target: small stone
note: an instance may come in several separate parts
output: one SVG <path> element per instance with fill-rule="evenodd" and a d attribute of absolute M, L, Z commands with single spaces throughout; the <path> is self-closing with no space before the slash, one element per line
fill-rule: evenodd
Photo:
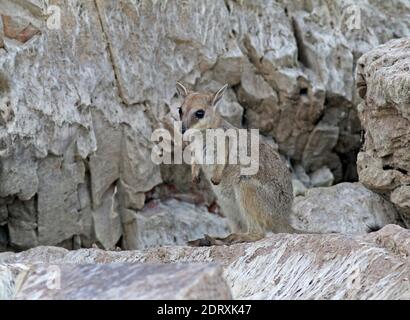
<path fill-rule="evenodd" d="M 294 197 L 301 195 L 304 196 L 307 190 L 307 189 L 303 183 L 299 180 L 295 179 L 292 179 L 293 193 Z"/>
<path fill-rule="evenodd" d="M 325 167 L 323 167 L 313 172 L 310 176 L 310 180 L 312 187 L 327 187 L 332 185 L 334 181 L 334 177 L 332 173 L 329 168 Z"/>
<path fill-rule="evenodd" d="M 330 187 L 322 187 L 309 189 L 306 193 L 304 197 L 300 196 L 295 198 L 291 218 L 291 224 L 297 229 L 313 232 L 324 233 L 335 233 L 364 234 L 369 232 L 373 229 L 379 229 L 388 224 L 400 224 L 400 220 L 397 212 L 392 204 L 379 195 L 371 191 L 359 183 L 341 183 Z"/>

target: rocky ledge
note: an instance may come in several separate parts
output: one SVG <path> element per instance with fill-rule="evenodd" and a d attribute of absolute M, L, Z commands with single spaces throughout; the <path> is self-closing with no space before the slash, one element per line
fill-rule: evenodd
<path fill-rule="evenodd" d="M 410 299 L 410 231 L 395 225 L 389 225 L 377 232 L 359 236 L 337 234 L 313 235 L 273 234 L 258 242 L 228 246 L 196 248 L 178 246 L 129 251 L 108 251 L 97 249 L 83 249 L 72 251 L 55 247 L 39 247 L 20 253 L 0 253 L 0 288 L 4 298 L 13 299 L 142 299 L 157 298 L 180 299 L 198 298 L 207 299 L 314 299 Z"/>

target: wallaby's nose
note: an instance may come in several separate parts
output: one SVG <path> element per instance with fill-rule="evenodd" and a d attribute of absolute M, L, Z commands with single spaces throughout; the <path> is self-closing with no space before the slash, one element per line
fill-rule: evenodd
<path fill-rule="evenodd" d="M 186 130 L 186 128 L 184 124 L 182 124 L 182 129 L 181 127 L 182 134 L 184 134 Z"/>

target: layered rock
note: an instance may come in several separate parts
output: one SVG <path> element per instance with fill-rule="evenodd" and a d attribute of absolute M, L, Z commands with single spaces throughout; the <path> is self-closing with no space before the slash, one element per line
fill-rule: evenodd
<path fill-rule="evenodd" d="M 348 0 L 325 2 L 317 0 L 298 2 L 283 0 L 276 2 L 261 0 L 249 2 L 225 1 L 161 1 L 95 0 L 53 1 L 54 9 L 45 1 L 21 1 L 3 0 L 0 4 L 0 174 L 0 248 L 23 249 L 43 244 L 63 246 L 67 248 L 89 247 L 94 243 L 103 248 L 136 248 L 137 212 L 145 206 L 145 193 L 163 181 L 160 167 L 149 161 L 151 147 L 150 136 L 180 101 L 174 98 L 176 80 L 183 81 L 189 88 L 214 90 L 228 82 L 231 87 L 220 107 L 222 113 L 232 122 L 258 128 L 265 134 L 275 138 L 281 151 L 296 165 L 301 164 L 309 175 L 323 167 L 331 170 L 335 182 L 355 179 L 355 154 L 359 145 L 360 129 L 354 106 L 353 73 L 356 58 L 369 49 L 391 38 L 409 36 L 410 31 L 407 2 L 396 0 L 387 5 L 382 0 L 352 2 Z M 178 187 L 191 186 L 187 175 L 178 180 Z M 398 190 L 393 198 L 402 199 L 406 192 Z M 353 22 L 352 17 L 361 17 L 359 24 Z"/>
<path fill-rule="evenodd" d="M 213 264 L 170 264 L 166 265 L 117 263 L 115 264 L 84 264 L 76 265 L 72 264 L 54 265 L 12 265 L 8 267 L 13 271 L 16 285 L 9 290 L 9 296 L 5 296 L 6 299 L 27 300 L 48 300 L 52 299 L 59 300 L 135 300 L 140 299 L 144 300 L 153 299 L 175 300 L 188 299 L 215 299 L 222 300 L 231 298 L 230 289 L 223 277 L 221 268 Z M 83 277 L 78 277 L 79 273 Z M 21 278 L 28 279 L 22 281 Z"/>
<path fill-rule="evenodd" d="M 365 142 L 363 150 L 358 154 L 358 168 L 360 181 L 370 189 L 385 195 L 396 205 L 406 223 L 410 228 L 410 96 L 410 39 L 394 40 L 380 46 L 366 54 L 358 60 L 357 77 L 357 86 L 359 95 L 365 100 L 358 106 L 360 119 L 365 130 Z"/>
<path fill-rule="evenodd" d="M 203 248 L 177 247 L 160 248 L 137 251 L 112 252 L 95 249 L 85 249 L 70 251 L 62 248 L 40 247 L 16 254 L 0 254 L 1 270 L 7 271 L 0 273 L 0 285 L 9 288 L 9 297 L 26 298 L 40 297 L 51 299 L 69 297 L 89 298 L 102 296 L 106 298 L 139 297 L 176 297 L 171 295 L 182 288 L 201 287 L 200 292 L 208 297 L 228 297 L 224 281 L 214 269 L 207 267 L 197 267 L 198 262 L 215 262 L 223 266 L 223 275 L 232 293 L 233 298 L 244 299 L 410 299 L 410 231 L 390 224 L 378 232 L 363 236 L 331 235 L 304 235 L 276 234 L 255 243 Z M 46 284 L 53 285 L 55 277 L 54 269 L 49 269 L 49 277 L 46 266 L 61 266 L 61 290 L 50 290 Z M 20 268 L 26 266 L 29 274 L 17 289 L 12 282 L 20 272 L 15 267 Z M 136 286 L 144 272 L 139 273 L 140 269 L 153 275 L 167 270 L 166 276 L 156 278 L 144 277 L 144 285 Z M 116 281 L 101 281 L 101 277 L 93 283 L 93 271 L 102 273 L 111 270 L 109 278 Z M 126 283 L 114 274 L 116 270 L 121 274 L 128 271 L 135 276 Z M 78 277 L 70 278 L 76 270 L 85 275 L 85 281 L 78 282 Z M 171 281 L 176 288 L 168 295 L 159 289 L 165 289 Z M 164 263 L 169 265 L 150 269 L 150 263 Z M 122 284 L 130 290 L 117 290 L 117 283 Z M 146 264 L 124 267 L 124 263 L 141 263 Z M 203 279 L 187 285 L 188 280 L 196 278 Z M 201 297 L 195 289 L 190 297 Z M 184 262 L 184 267 L 173 264 Z M 198 276 L 192 273 L 199 269 Z M 102 292 L 102 288 L 108 288 L 107 292 Z M 206 271 L 209 276 L 205 281 Z M 70 283 L 63 281 L 71 279 Z M 178 297 L 188 297 L 183 294 Z M 212 290 L 206 293 L 206 289 Z"/>

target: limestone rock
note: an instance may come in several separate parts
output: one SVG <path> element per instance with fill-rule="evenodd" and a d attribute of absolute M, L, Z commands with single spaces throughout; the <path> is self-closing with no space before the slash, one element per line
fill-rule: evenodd
<path fill-rule="evenodd" d="M 377 48 L 362 56 L 358 62 L 357 75 L 357 84 L 358 94 L 364 99 L 358 108 L 361 121 L 366 133 L 363 151 L 358 156 L 359 180 L 370 189 L 390 196 L 390 200 L 396 205 L 406 222 L 410 224 L 410 210 L 408 204 L 408 186 L 410 179 L 410 113 L 409 105 L 410 101 L 410 75 L 409 71 L 410 57 L 410 37 L 409 39 L 393 40 Z"/>
<path fill-rule="evenodd" d="M 49 29 L 44 21 L 44 3 L 36 1 L 13 1 L 5 0 L 0 3 L 0 12 L 8 18 L 0 24 L 5 50 L 0 53 L 0 94 L 2 120 L 0 126 L 0 169 L 1 225 L 7 210 L 7 226 L 10 241 L 8 245 L 16 249 L 22 249 L 41 244 L 54 244 L 72 248 L 76 245 L 89 246 L 96 241 L 102 241 L 109 248 L 123 232 L 119 223 L 105 236 L 114 240 L 101 240 L 101 228 L 94 224 L 93 218 L 104 216 L 106 211 L 104 206 L 111 196 L 109 191 L 120 185 L 129 187 L 120 189 L 116 205 L 120 215 L 123 208 L 136 209 L 133 203 L 140 202 L 141 194 L 161 182 L 159 168 L 148 161 L 151 147 L 147 142 L 152 129 L 143 106 L 125 107 L 119 99 L 120 86 L 116 81 L 115 68 L 112 64 L 104 32 L 95 3 L 87 1 L 55 2 L 65 14 L 61 15 L 61 27 L 59 31 Z M 19 38 L 19 32 L 30 26 L 40 31 L 23 33 L 23 37 L 30 34 L 30 39 Z M 7 111 L 3 107 L 3 101 L 7 102 Z M 8 202 L 5 206 L 3 200 Z"/>
<path fill-rule="evenodd" d="M 185 245 L 189 241 L 201 238 L 206 234 L 214 236 L 223 237 L 228 235 L 230 231 L 227 220 L 211 213 L 203 206 L 197 206 L 172 199 L 164 202 L 154 201 L 137 214 L 136 218 L 137 232 L 136 236 L 137 249 L 143 249 L 151 247 L 175 245 Z"/>
<path fill-rule="evenodd" d="M 315 187 L 328 187 L 332 185 L 334 181 L 334 177 L 332 173 L 329 168 L 325 167 L 323 167 L 313 172 L 310 176 L 310 181 L 312 186 Z"/>
<path fill-rule="evenodd" d="M 330 187 L 308 189 L 304 197 L 300 196 L 295 198 L 291 218 L 292 225 L 297 229 L 321 233 L 338 233 L 361 234 L 380 228 L 388 224 L 400 224 L 400 219 L 394 206 L 379 195 L 369 190 L 359 183 L 343 183 Z"/>
<path fill-rule="evenodd" d="M 0 254 L 0 260 L 8 266 L 18 264 L 39 264 L 39 270 L 50 264 L 62 265 L 69 270 L 92 269 L 102 271 L 105 267 L 97 267 L 95 264 L 105 264 L 114 271 L 117 264 L 120 271 L 122 263 L 171 263 L 162 283 L 175 285 L 169 274 L 176 262 L 185 262 L 185 267 L 179 271 L 191 275 L 192 262 L 216 262 L 223 266 L 223 275 L 235 299 L 357 299 L 361 300 L 374 299 L 410 299 L 409 275 L 410 231 L 394 225 L 388 225 L 381 230 L 367 235 L 355 236 L 338 234 L 316 235 L 276 234 L 257 242 L 226 246 L 197 248 L 185 247 L 158 248 L 139 251 L 128 251 L 118 252 L 93 249 L 85 249 L 70 251 L 60 248 L 40 247 L 2 258 L 5 254 Z M 98 280 L 96 283 L 106 288 L 107 282 Z M 34 283 L 34 278 L 27 277 L 26 284 Z M 223 282 L 220 277 L 215 277 L 220 281 L 218 289 Z M 74 263 L 80 265 L 76 267 L 68 266 Z M 78 284 L 78 276 L 72 282 Z M 157 292 L 159 297 L 167 293 Z M 81 266 L 85 264 L 94 264 L 93 266 Z M 34 289 L 30 296 L 36 296 Z M 129 295 L 139 293 L 129 292 Z M 181 279 L 176 276 L 175 281 Z"/>
<path fill-rule="evenodd" d="M 311 184 L 310 177 L 306 172 L 304 168 L 299 164 L 298 164 L 293 167 L 293 173 L 295 178 L 299 180 L 307 187 L 309 187 Z"/>
<path fill-rule="evenodd" d="M 304 196 L 307 190 L 307 189 L 305 186 L 300 180 L 296 179 L 292 179 L 293 195 L 294 197 L 299 196 Z"/>
<path fill-rule="evenodd" d="M 169 264 L 165 265 L 145 264 L 116 263 L 114 264 L 77 264 L 49 265 L 45 264 L 39 265 L 17 265 L 22 270 L 14 276 L 18 284 L 7 291 L 4 295 L 10 299 L 23 300 L 105 300 L 168 299 L 178 300 L 185 299 L 231 299 L 230 289 L 223 278 L 221 268 L 213 264 Z M 17 266 L 8 266 L 12 268 Z"/>

